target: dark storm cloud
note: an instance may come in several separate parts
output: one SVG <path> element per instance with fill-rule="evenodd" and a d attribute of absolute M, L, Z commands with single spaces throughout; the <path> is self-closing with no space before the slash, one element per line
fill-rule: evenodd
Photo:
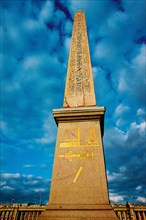
<path fill-rule="evenodd" d="M 124 12 L 124 7 L 123 9 L 122 1 L 120 0 L 112 0 L 115 4 L 117 8 L 117 10 Z"/>
<path fill-rule="evenodd" d="M 72 21 L 73 21 L 72 17 L 67 7 L 66 7 L 62 4 L 60 0 L 55 0 L 55 5 L 57 10 L 58 9 L 62 11 L 63 11 L 67 18 L 71 20 Z"/>
<path fill-rule="evenodd" d="M 130 200 L 134 202 L 145 202 L 144 197 L 144 185 L 145 173 L 144 169 L 145 163 L 143 153 L 145 150 L 145 139 L 144 135 L 145 127 L 145 90 L 146 86 L 145 75 L 145 52 L 146 48 L 145 41 L 145 1 L 122 1 L 118 0 L 96 1 L 79 0 L 61 1 L 16 1 L 15 4 L 11 1 L 3 1 L 1 5 L 2 17 L 2 24 L 1 28 L 2 38 L 2 51 L 1 55 L 2 63 L 2 79 L 1 83 L 2 93 L 1 129 L 2 133 L 1 139 L 2 147 L 2 174 L 7 173 L 7 177 L 11 173 L 18 173 L 19 179 L 15 180 L 13 174 L 10 179 L 3 176 L 5 198 L 9 201 L 15 191 L 18 182 L 23 182 L 22 188 L 18 188 L 19 194 L 23 202 L 28 201 L 35 189 L 41 189 L 40 182 L 44 184 L 45 178 L 51 178 L 54 151 L 55 147 L 56 132 L 57 128 L 52 115 L 52 109 L 62 107 L 70 40 L 71 36 L 74 12 L 78 10 L 83 10 L 86 17 L 94 80 L 96 97 L 98 106 L 106 106 L 104 141 L 106 161 L 108 173 L 110 196 L 111 200 L 115 202 L 124 202 Z M 30 183 L 27 187 L 23 186 L 31 172 L 33 174 L 29 182 L 37 181 L 37 175 L 42 175 L 42 179 L 38 180 L 38 185 L 32 188 Z M 34 199 L 38 203 L 39 191 Z M 43 192 L 48 192 L 47 185 Z M 26 190 L 28 190 L 25 197 Z"/>

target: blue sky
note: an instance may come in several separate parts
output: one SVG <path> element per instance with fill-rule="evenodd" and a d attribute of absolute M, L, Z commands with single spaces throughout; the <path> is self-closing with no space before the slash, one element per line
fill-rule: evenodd
<path fill-rule="evenodd" d="M 146 4 L 144 0 L 67 0 L 38 1 L 36 0 L 18 1 L 10 1 L 4 0 L 0 2 L 1 14 L 1 65 L 1 142 L 1 177 L 0 181 L 1 189 L 0 203 L 25 203 L 29 202 L 40 203 L 47 203 L 52 172 L 53 161 L 57 129 L 55 122 L 52 115 L 52 109 L 62 108 L 63 104 L 64 90 L 73 20 L 74 13 L 79 10 L 85 11 L 94 80 L 97 105 L 106 107 L 104 140 L 104 147 L 109 189 L 110 201 L 118 203 L 123 203 L 130 201 L 133 203 L 146 203 L 145 196 L 146 173 L 145 170 L 146 160 L 144 156 L 145 152 L 146 104 L 146 81 L 145 70 L 146 36 L 145 29 L 146 11 L 145 13 Z"/>

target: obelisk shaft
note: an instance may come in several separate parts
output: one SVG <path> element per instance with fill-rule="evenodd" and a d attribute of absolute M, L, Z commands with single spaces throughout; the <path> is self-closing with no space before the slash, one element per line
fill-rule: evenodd
<path fill-rule="evenodd" d="M 90 58 L 84 13 L 82 11 L 75 13 L 75 17 L 71 44 L 67 76 L 63 109 L 53 109 L 54 117 L 58 126 L 58 130 L 55 153 L 53 171 L 50 192 L 49 204 L 46 210 L 39 218 L 39 220 L 83 220 L 118 220 L 109 203 L 104 156 L 102 141 L 104 117 L 105 108 L 96 106 L 92 72 Z"/>
<path fill-rule="evenodd" d="M 84 12 L 80 11 L 75 14 L 75 16 L 73 30 L 71 43 L 70 50 L 68 66 L 66 85 L 64 99 L 64 107 L 78 107 L 95 106 L 96 104 L 94 89 L 93 82 L 92 70 L 91 65 L 89 48 L 88 43 L 88 39 L 87 35 L 85 19 Z"/>

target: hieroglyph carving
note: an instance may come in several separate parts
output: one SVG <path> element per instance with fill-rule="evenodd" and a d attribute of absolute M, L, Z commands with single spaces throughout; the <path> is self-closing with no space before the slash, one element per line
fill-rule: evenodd
<path fill-rule="evenodd" d="M 91 84 L 90 79 L 91 65 L 90 61 L 88 43 L 86 30 L 86 26 L 84 16 L 85 15 L 81 12 L 76 14 L 73 30 L 72 40 L 71 42 L 70 55 L 68 69 L 68 74 L 67 87 L 66 96 L 79 95 L 82 93 L 90 93 L 91 91 Z"/>

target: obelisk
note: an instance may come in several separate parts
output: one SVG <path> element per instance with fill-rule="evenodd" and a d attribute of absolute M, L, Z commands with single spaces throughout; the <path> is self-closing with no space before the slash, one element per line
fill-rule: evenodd
<path fill-rule="evenodd" d="M 104 116 L 105 108 L 96 106 L 92 72 L 88 42 L 85 19 L 84 12 L 80 11 L 75 13 L 74 23 L 71 43 L 65 91 L 63 108 L 59 109 L 53 110 L 54 117 L 58 126 L 58 130 L 52 179 L 50 193 L 49 203 L 47 208 L 39 219 L 48 220 L 79 220 L 83 219 L 88 220 L 116 220 L 117 218 L 109 203 L 107 181 L 102 140 L 104 123 Z"/>

